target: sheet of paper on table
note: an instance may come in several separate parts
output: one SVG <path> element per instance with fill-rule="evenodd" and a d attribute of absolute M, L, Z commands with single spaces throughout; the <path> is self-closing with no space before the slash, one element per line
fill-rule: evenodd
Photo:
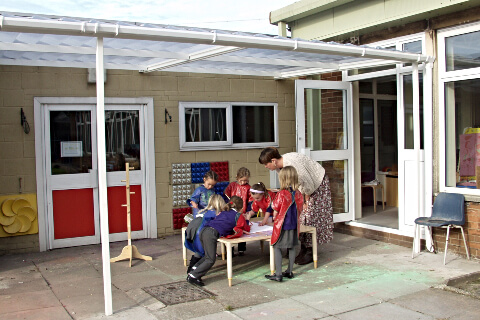
<path fill-rule="evenodd" d="M 250 228 L 250 233 L 267 232 L 272 232 L 273 228 L 273 226 L 265 225 L 260 227 L 258 222 L 252 222 L 251 229 Z"/>

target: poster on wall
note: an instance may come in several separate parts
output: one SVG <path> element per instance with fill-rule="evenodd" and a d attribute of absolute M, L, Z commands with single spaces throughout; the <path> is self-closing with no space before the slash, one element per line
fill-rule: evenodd
<path fill-rule="evenodd" d="M 61 157 L 82 157 L 82 141 L 61 141 Z"/>

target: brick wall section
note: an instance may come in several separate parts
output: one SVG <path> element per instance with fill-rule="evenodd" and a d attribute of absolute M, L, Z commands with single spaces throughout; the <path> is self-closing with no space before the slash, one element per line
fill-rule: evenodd
<path fill-rule="evenodd" d="M 279 103 L 278 121 L 280 152 L 285 153 L 295 151 L 295 119 L 294 80 L 275 80 L 271 78 L 228 75 L 196 74 L 157 72 L 142 74 L 137 71 L 108 70 L 105 91 L 105 97 L 154 97 L 154 128 L 157 229 L 159 237 L 181 232 L 173 229 L 172 214 L 172 187 L 169 183 L 169 173 L 172 163 L 229 161 L 230 182 L 234 180 L 238 167 L 245 166 L 251 171 L 251 184 L 261 181 L 269 185 L 269 171 L 257 162 L 261 149 L 184 152 L 179 152 L 179 101 L 247 102 Z M 0 195 L 19 194 L 19 177 L 24 182 L 22 192 L 27 193 L 36 193 L 35 145 L 34 110 L 33 97 L 96 97 L 96 85 L 87 83 L 87 70 L 76 68 L 21 67 L 13 66 L 0 66 L 0 165 Z M 0 254 L 11 252 L 38 251 L 38 235 L 0 238 Z M 24 133 L 20 124 L 20 108 L 23 108 L 31 130 L 29 134 Z M 164 124 L 164 112 L 166 108 L 172 117 L 172 122 Z"/>
<path fill-rule="evenodd" d="M 370 239 L 398 245 L 409 248 L 412 248 L 413 238 L 405 236 L 399 235 L 378 231 L 352 226 L 347 225 L 344 223 L 336 223 L 334 227 L 334 231 L 337 232 L 355 236 Z M 425 243 L 422 239 L 422 247 L 425 248 Z"/>
<path fill-rule="evenodd" d="M 344 132 L 343 119 L 343 101 L 342 92 L 338 90 L 322 90 L 321 96 L 322 124 L 322 150 L 335 150 L 338 148 L 337 143 L 339 135 Z M 332 204 L 334 213 L 338 213 L 345 212 L 345 200 L 344 175 L 343 162 L 333 161 L 327 161 L 322 163 L 329 178 L 332 195 Z M 340 81 L 342 77 L 340 72 L 330 73 L 321 75 L 321 80 L 332 81 Z"/>
<path fill-rule="evenodd" d="M 475 258 L 480 258 L 480 203 L 466 202 L 466 223 L 464 226 L 465 235 L 470 255 Z M 466 257 L 466 254 L 461 230 L 456 228 L 450 228 L 450 236 L 448 248 L 448 252 L 456 253 L 462 256 Z M 434 228 L 433 234 L 436 247 L 437 246 L 438 250 L 443 252 L 445 247 L 446 233 L 446 229 L 442 228 Z"/>

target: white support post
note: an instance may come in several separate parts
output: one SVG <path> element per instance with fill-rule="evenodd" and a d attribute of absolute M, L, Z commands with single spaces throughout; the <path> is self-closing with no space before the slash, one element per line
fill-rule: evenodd
<path fill-rule="evenodd" d="M 105 124 L 105 108 L 104 85 L 104 71 L 103 37 L 97 37 L 96 64 L 96 74 L 97 104 L 96 111 L 97 117 L 97 141 L 98 169 L 99 212 L 100 216 L 100 228 L 102 247 L 102 260 L 104 288 L 105 310 L 105 314 L 108 316 L 113 314 L 112 301 L 111 276 L 110 262 L 109 239 L 108 211 L 107 192 L 106 165 Z"/>
<path fill-rule="evenodd" d="M 426 64 L 424 71 L 423 83 L 424 95 L 424 138 L 425 166 L 424 175 L 425 189 L 424 193 L 425 201 L 425 209 L 424 207 L 425 216 L 431 216 L 432 212 L 433 182 L 433 78 L 432 73 L 433 67 L 433 63 L 429 61 Z M 433 251 L 431 232 L 431 228 L 425 228 L 426 250 Z"/>
<path fill-rule="evenodd" d="M 422 183 L 423 177 L 420 177 L 421 170 L 420 153 L 420 129 L 419 86 L 418 64 L 414 62 L 412 65 L 412 88 L 413 98 L 412 102 L 413 112 L 413 119 L 414 127 L 413 125 L 414 136 L 415 166 L 415 171 L 414 175 L 416 178 L 416 192 L 417 197 L 416 201 L 418 213 L 424 212 L 421 204 Z M 420 252 L 420 237 L 416 237 L 415 248 L 415 253 Z"/>

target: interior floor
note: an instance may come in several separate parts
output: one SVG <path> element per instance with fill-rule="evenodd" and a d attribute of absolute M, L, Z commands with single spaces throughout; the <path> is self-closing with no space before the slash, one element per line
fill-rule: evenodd
<path fill-rule="evenodd" d="M 374 212 L 374 206 L 366 206 L 362 207 L 362 218 L 358 219 L 357 222 L 383 227 L 391 228 L 394 229 L 398 229 L 398 207 L 385 206 L 384 211 L 381 204 L 376 206 L 377 212 Z"/>

